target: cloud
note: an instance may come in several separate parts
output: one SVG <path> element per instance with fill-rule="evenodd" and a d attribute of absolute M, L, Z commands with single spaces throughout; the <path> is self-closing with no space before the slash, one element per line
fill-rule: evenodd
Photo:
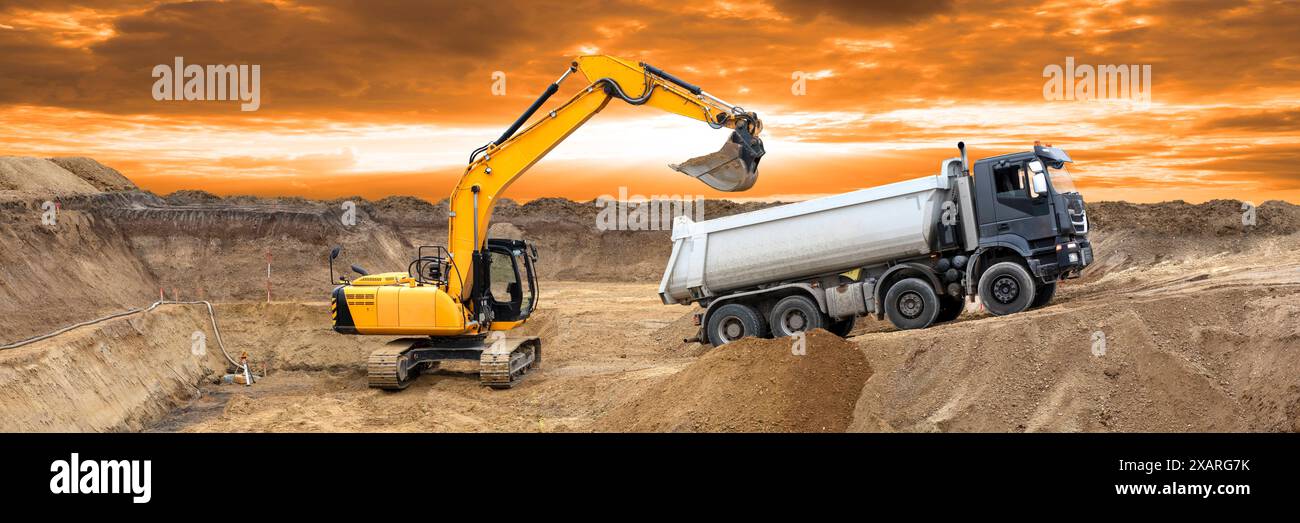
<path fill-rule="evenodd" d="M 953 3 L 949 0 L 887 0 L 872 2 L 863 2 L 855 0 L 777 0 L 773 2 L 777 10 L 794 18 L 803 20 L 820 17 L 848 22 L 852 24 L 874 26 L 913 23 L 951 10 Z"/>
<path fill-rule="evenodd" d="M 342 149 L 332 153 L 321 153 L 298 155 L 281 155 L 260 157 L 254 156 L 229 156 L 218 158 L 213 167 L 232 169 L 242 173 L 256 175 L 260 172 L 275 175 L 314 175 L 331 174 L 350 169 L 356 165 L 355 152 L 351 149 Z"/>
<path fill-rule="evenodd" d="M 1267 132 L 1300 131 L 1300 110 L 1291 109 L 1289 110 L 1261 111 L 1222 117 L 1205 122 L 1203 128 L 1209 130 L 1240 130 L 1256 132 Z"/>
<path fill-rule="evenodd" d="M 1211 178 L 1219 180 L 1249 180 L 1271 190 L 1300 190 L 1300 150 L 1300 145 L 1292 144 L 1282 145 L 1262 145 L 1223 153 L 1214 158 L 1189 165 L 1188 168 L 1212 171 Z"/>
<path fill-rule="evenodd" d="M 1253 1 L 1038 2 L 1029 0 L 844 2 L 823 0 L 708 1 L 682 6 L 644 0 L 573 0 L 540 5 L 522 0 L 487 2 L 393 0 L 71 1 L 11 0 L 0 4 L 0 129 L 8 153 L 101 153 L 131 165 L 138 175 L 164 181 L 170 168 L 212 176 L 258 176 L 259 190 L 271 190 L 276 179 L 324 172 L 405 178 L 412 172 L 440 171 L 507 126 L 584 49 L 648 61 L 766 117 L 770 153 L 758 191 L 832 193 L 852 184 L 929 171 L 962 139 L 980 153 L 1019 151 L 1038 138 L 1065 146 L 1079 159 L 1082 185 L 1145 192 L 1170 181 L 1220 192 L 1227 183 L 1247 192 L 1294 186 L 1287 145 L 1300 143 L 1300 52 L 1293 50 L 1300 3 Z M 177 55 L 190 64 L 261 64 L 262 109 L 241 114 L 236 103 L 155 102 L 149 95 L 152 66 L 171 63 Z M 1151 64 L 1154 96 L 1148 111 L 1097 103 L 1042 100 L 1043 68 L 1070 57 L 1078 64 Z M 627 145 L 578 132 L 538 168 L 583 155 L 626 159 L 630 166 L 661 161 L 645 144 Z M 645 111 L 614 102 L 598 118 L 640 140 L 655 140 Z M 515 190 L 581 192 L 578 184 L 529 185 L 525 180 Z M 494 96 L 490 88 L 494 71 L 506 73 L 506 96 Z M 807 72 L 806 96 L 793 95 L 793 72 Z M 628 171 L 643 181 L 657 174 L 657 164 Z M 556 99 L 564 99 L 582 87 L 574 76 Z M 807 178 L 808 170 L 834 174 Z"/>

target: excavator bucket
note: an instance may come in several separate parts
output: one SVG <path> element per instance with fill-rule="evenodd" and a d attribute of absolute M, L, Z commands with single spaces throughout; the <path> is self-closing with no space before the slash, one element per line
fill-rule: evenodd
<path fill-rule="evenodd" d="M 716 190 L 731 192 L 743 191 L 750 188 L 757 180 L 757 168 L 759 161 L 765 152 L 761 139 L 743 129 L 735 130 L 719 151 L 687 160 L 684 163 L 669 165 L 673 169 L 698 179 Z"/>

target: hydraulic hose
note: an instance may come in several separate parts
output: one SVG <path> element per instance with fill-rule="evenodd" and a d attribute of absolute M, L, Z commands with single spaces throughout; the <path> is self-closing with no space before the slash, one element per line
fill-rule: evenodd
<path fill-rule="evenodd" d="M 78 328 L 104 322 L 113 319 L 140 313 L 149 312 L 161 305 L 169 304 L 186 305 L 202 304 L 207 306 L 214 333 L 223 356 L 235 367 L 240 367 L 239 363 L 227 352 L 220 334 L 213 306 L 210 302 L 201 300 L 195 301 L 181 301 L 159 300 L 144 308 L 135 308 L 67 326 L 52 332 L 0 346 L 0 350 L 6 350 L 20 347 L 57 336 Z"/>
<path fill-rule="evenodd" d="M 641 63 L 644 79 L 644 93 L 638 97 L 632 97 L 626 93 L 616 81 L 608 77 L 601 78 L 593 82 L 592 86 L 603 84 L 610 95 L 618 98 L 631 105 L 644 105 L 659 85 L 650 80 L 652 74 L 681 87 L 694 94 L 701 95 L 702 89 L 662 70 L 645 63 Z M 479 155 L 493 146 L 500 145 L 510 139 L 540 108 L 548 100 L 558 91 L 559 86 L 569 74 L 575 71 L 577 67 L 576 61 L 560 78 L 551 84 L 547 88 L 502 134 L 499 138 L 472 151 L 468 161 L 471 165 Z M 711 127 L 716 129 L 724 127 L 727 116 L 722 114 L 719 122 L 712 122 L 708 108 L 704 108 L 705 116 L 704 121 Z M 743 118 L 746 114 L 738 107 L 731 107 L 731 118 Z M 757 134 L 757 129 L 750 129 L 751 134 Z M 752 119 L 749 124 L 753 126 Z"/>
<path fill-rule="evenodd" d="M 698 95 L 702 94 L 702 88 L 681 79 L 665 71 L 641 61 L 641 66 L 647 71 L 656 75 L 685 89 L 693 94 Z"/>

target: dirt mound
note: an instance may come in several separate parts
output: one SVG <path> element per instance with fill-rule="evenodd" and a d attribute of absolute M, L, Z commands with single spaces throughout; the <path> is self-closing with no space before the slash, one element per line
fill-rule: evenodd
<path fill-rule="evenodd" d="M 115 191 L 136 190 L 137 186 L 115 169 L 104 165 L 93 159 L 85 157 L 55 157 L 48 160 L 53 163 L 72 173 L 101 191 L 108 192 Z"/>
<path fill-rule="evenodd" d="M 1255 224 L 1243 224 L 1243 203 L 1236 200 L 1215 200 L 1200 204 L 1191 204 L 1179 201 L 1150 204 L 1135 204 L 1124 202 L 1101 202 L 1088 204 L 1088 209 L 1096 262 L 1085 271 L 1085 276 L 1091 278 L 1121 270 L 1223 254 L 1238 254 L 1262 247 L 1268 247 L 1282 240 L 1286 244 L 1300 228 L 1300 206 L 1278 201 L 1264 202 L 1255 209 Z"/>
<path fill-rule="evenodd" d="M 183 190 L 171 193 L 165 197 L 165 201 L 170 204 L 183 206 L 187 205 L 218 204 L 222 201 L 221 197 L 205 191 L 193 190 Z"/>
<path fill-rule="evenodd" d="M 670 354 L 699 356 L 708 350 L 708 346 L 693 342 L 684 341 L 692 338 L 699 332 L 700 328 L 695 322 L 694 315 L 704 310 L 693 306 L 689 311 L 682 314 L 679 318 L 655 331 L 652 337 L 655 343 L 664 348 L 666 353 Z"/>
<path fill-rule="evenodd" d="M 1165 281 L 1155 288 L 1114 299 L 1114 292 L 1088 300 L 1069 300 L 1035 311 L 999 318 L 971 319 L 918 331 L 884 332 L 855 338 L 878 373 L 864 388 L 851 431 L 991 432 L 1300 431 L 1300 353 L 1295 350 L 1300 339 L 1300 284 L 1248 286 L 1227 279 L 1207 278 L 1193 282 Z"/>
<path fill-rule="evenodd" d="M 247 348 L 256 368 L 261 369 L 263 364 L 273 371 L 316 371 L 349 372 L 359 376 L 363 374 L 365 361 L 370 352 L 395 337 L 341 335 L 333 332 L 328 304 L 280 303 L 263 303 L 220 303 L 216 307 L 224 338 L 233 347 Z"/>
<path fill-rule="evenodd" d="M 1096 230 L 1105 231 L 1115 229 L 1139 230 L 1151 235 L 1163 235 L 1185 238 L 1212 236 L 1236 236 L 1248 233 L 1271 235 L 1286 235 L 1300 231 L 1300 206 L 1280 201 L 1266 201 L 1255 209 L 1255 222 L 1252 226 L 1243 223 L 1244 203 L 1237 200 L 1213 200 L 1200 204 L 1192 204 L 1182 201 L 1175 201 L 1150 204 L 1136 204 L 1125 202 L 1106 202 L 1088 203 L 1089 224 Z"/>
<path fill-rule="evenodd" d="M 0 156 L 0 199 L 20 199 L 43 198 L 95 193 L 99 191 L 95 186 L 49 160 L 29 157 Z"/>
<path fill-rule="evenodd" d="M 390 223 L 407 223 L 427 225 L 438 224 L 446 225 L 449 208 L 448 202 L 444 199 L 435 204 L 421 199 L 409 196 L 391 196 L 372 203 L 374 215 Z M 505 199 L 502 203 L 509 201 Z"/>
<path fill-rule="evenodd" d="M 598 430 L 647 432 L 652 431 L 729 432 L 842 432 L 850 425 L 854 408 L 863 385 L 871 377 L 872 371 L 861 351 L 853 345 L 830 333 L 819 330 L 807 335 L 805 355 L 793 355 L 790 339 L 745 339 L 710 350 L 685 368 L 653 386 L 641 396 L 612 410 L 597 423 Z"/>

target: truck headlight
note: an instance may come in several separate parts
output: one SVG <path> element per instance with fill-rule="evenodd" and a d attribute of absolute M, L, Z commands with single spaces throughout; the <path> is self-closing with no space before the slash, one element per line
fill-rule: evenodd
<path fill-rule="evenodd" d="M 1077 253 L 1069 253 L 1068 258 L 1070 263 L 1077 263 L 1079 259 L 1079 257 Z"/>

